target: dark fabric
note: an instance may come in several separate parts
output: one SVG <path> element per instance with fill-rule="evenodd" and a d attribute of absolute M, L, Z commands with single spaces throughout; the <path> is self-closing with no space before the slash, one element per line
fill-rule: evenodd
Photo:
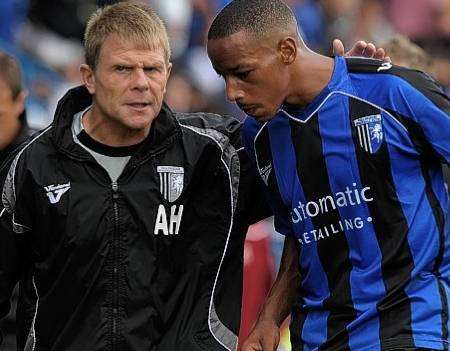
<path fill-rule="evenodd" d="M 114 157 L 122 157 L 131 156 L 136 153 L 143 143 L 143 142 L 139 143 L 135 145 L 119 147 L 108 146 L 97 141 L 88 135 L 84 129 L 77 136 L 77 137 L 81 144 L 82 144 L 91 150 L 105 156 Z"/>
<path fill-rule="evenodd" d="M 0 167 L 8 158 L 13 152 L 16 149 L 30 136 L 31 132 L 31 131 L 28 126 L 26 119 L 26 112 L 23 112 L 21 116 L 20 115 L 20 119 L 22 126 L 19 134 L 15 140 L 3 150 L 0 150 Z"/>

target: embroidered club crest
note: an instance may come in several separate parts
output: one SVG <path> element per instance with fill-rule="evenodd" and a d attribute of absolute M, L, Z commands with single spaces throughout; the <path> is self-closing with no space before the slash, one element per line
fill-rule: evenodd
<path fill-rule="evenodd" d="M 354 124 L 356 128 L 359 142 L 360 146 L 367 152 L 372 154 L 378 151 L 381 145 L 383 140 L 383 136 L 382 119 L 380 114 L 367 116 L 354 120 Z"/>
<path fill-rule="evenodd" d="M 184 167 L 166 166 L 157 166 L 157 172 L 159 173 L 160 181 L 160 191 L 162 195 L 167 201 L 172 202 L 176 201 L 182 193 L 184 185 Z"/>

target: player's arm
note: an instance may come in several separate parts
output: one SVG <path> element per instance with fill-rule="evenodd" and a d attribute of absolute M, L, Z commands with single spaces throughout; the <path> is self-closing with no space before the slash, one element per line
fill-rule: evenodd
<path fill-rule="evenodd" d="M 241 351 L 271 351 L 276 350 L 280 339 L 280 326 L 289 314 L 300 285 L 300 277 L 298 259 L 299 261 L 299 249 L 298 242 L 294 237 L 288 236 L 285 239 L 283 252 L 279 271 L 276 279 L 261 310 L 259 317 L 252 331 L 242 347 Z"/>

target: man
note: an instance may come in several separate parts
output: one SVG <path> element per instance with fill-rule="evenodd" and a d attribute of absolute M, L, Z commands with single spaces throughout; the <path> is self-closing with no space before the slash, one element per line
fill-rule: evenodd
<path fill-rule="evenodd" d="M 245 147 L 258 168 L 274 209 L 277 230 L 287 236 L 279 275 L 260 314 L 259 320 L 242 350 L 275 350 L 279 339 L 279 325 L 292 310 L 291 339 L 293 350 L 397 350 L 448 349 L 448 328 L 449 258 L 446 226 L 447 200 L 440 163 L 450 161 L 450 101 L 427 75 L 377 60 L 321 56 L 309 50 L 298 33 L 296 20 L 288 6 L 279 0 L 234 0 L 218 14 L 211 26 L 208 37 L 208 53 L 217 72 L 225 78 L 227 96 L 249 115 L 242 130 Z"/>
<path fill-rule="evenodd" d="M 96 11 L 87 25 L 85 39 L 86 63 L 80 67 L 85 87 L 70 90 L 60 102 L 52 125 L 28 141 L 2 171 L 0 216 L 0 317 L 7 315 L 12 288 L 20 280 L 20 293 L 17 317 L 19 350 L 222 350 L 235 348 L 239 324 L 241 291 L 242 257 L 244 234 L 247 226 L 270 213 L 249 204 L 260 196 L 255 191 L 254 173 L 243 152 L 238 152 L 233 145 L 239 145 L 239 123 L 232 119 L 224 120 L 215 115 L 174 113 L 162 102 L 171 68 L 169 43 L 163 24 L 148 6 L 122 3 Z"/>
<path fill-rule="evenodd" d="M 254 170 L 240 146 L 240 125 L 236 120 L 209 114 L 182 114 L 173 112 L 162 102 L 171 68 L 169 43 L 163 24 L 148 6 L 129 3 L 120 3 L 98 10 L 89 20 L 85 35 L 86 63 L 81 68 L 84 86 L 69 91 L 59 104 L 53 124 L 26 143 L 2 172 L 2 202 L 0 210 L 0 316 L 7 314 L 12 286 L 20 280 L 18 349 L 39 350 L 232 350 L 236 348 L 241 304 L 243 243 L 248 225 L 268 215 Z"/>
<path fill-rule="evenodd" d="M 0 51 L 0 164 L 2 164 L 12 151 L 20 145 L 29 135 L 29 130 L 26 122 L 25 109 L 25 102 L 26 94 L 22 87 L 22 82 L 20 68 L 18 62 L 11 56 Z"/>
<path fill-rule="evenodd" d="M 18 63 L 15 58 L 5 53 L 0 52 L 0 165 L 3 164 L 14 150 L 29 137 L 30 131 L 26 122 L 25 103 L 26 93 L 22 87 L 22 81 L 20 68 Z M 5 349 L 11 348 L 15 348 L 15 329 L 14 318 L 15 308 L 12 308 L 10 316 L 0 323 L 0 328 L 4 331 L 5 337 L 4 345 Z M 14 290 L 12 306 L 16 306 L 17 296 L 16 289 Z"/>

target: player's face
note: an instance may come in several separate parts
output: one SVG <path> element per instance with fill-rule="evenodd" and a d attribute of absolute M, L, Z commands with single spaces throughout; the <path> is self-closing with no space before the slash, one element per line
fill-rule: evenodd
<path fill-rule="evenodd" d="M 95 98 L 95 105 L 103 117 L 113 121 L 121 128 L 136 131 L 149 129 L 152 121 L 157 117 L 161 109 L 171 66 L 166 62 L 163 48 L 149 49 L 138 47 L 131 41 L 126 41 L 114 36 L 109 36 L 103 43 L 96 68 L 87 72 L 86 85 Z"/>
<path fill-rule="evenodd" d="M 289 78 L 287 67 L 281 61 L 277 46 L 273 44 L 271 40 L 256 40 L 244 31 L 241 31 L 224 38 L 209 40 L 207 47 L 209 56 L 216 72 L 224 78 L 226 85 L 226 93 L 229 100 L 236 103 L 245 113 L 260 121 L 267 121 L 275 115 L 288 94 Z"/>

